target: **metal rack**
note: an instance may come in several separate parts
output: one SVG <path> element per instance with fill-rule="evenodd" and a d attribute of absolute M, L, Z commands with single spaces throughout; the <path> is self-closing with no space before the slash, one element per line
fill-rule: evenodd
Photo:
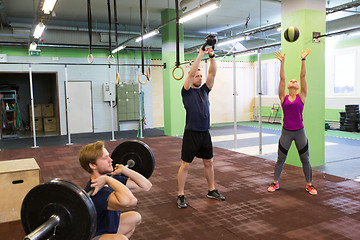
<path fill-rule="evenodd" d="M 3 139 L 4 135 L 4 130 L 8 129 L 11 125 L 11 133 L 16 133 L 14 126 L 15 122 L 15 107 L 17 104 L 17 95 L 16 90 L 3 90 L 5 91 L 0 91 L 1 115 L 0 120 L 1 125 L 0 129 L 1 135 L 1 139 Z M 7 136 L 13 136 L 16 134 L 11 134 Z"/>

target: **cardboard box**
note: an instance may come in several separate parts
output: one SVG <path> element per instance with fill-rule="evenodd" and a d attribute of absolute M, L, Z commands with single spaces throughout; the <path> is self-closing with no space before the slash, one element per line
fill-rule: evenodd
<path fill-rule="evenodd" d="M 43 120 L 40 116 L 40 118 L 35 118 L 35 131 L 43 131 Z M 32 132 L 33 130 L 32 116 L 30 119 L 30 128 Z"/>
<path fill-rule="evenodd" d="M 44 132 L 53 132 L 57 130 L 57 123 L 56 118 L 52 117 L 45 117 L 43 118 L 44 126 Z"/>
<path fill-rule="evenodd" d="M 42 116 L 45 117 L 53 117 L 54 115 L 54 111 L 53 104 L 42 104 Z"/>
<path fill-rule="evenodd" d="M 4 161 L 0 161 L 0 192 L 2 193 L 2 197 L 0 199 L 0 223 L 13 221 L 20 220 L 20 213 L 23 200 L 27 193 L 34 187 L 39 184 L 40 178 L 40 169 L 34 158 L 30 158 L 28 159 L 24 159 Z"/>
<path fill-rule="evenodd" d="M 42 116 L 42 104 L 34 104 L 34 108 L 35 118 L 41 118 Z M 30 103 L 29 105 L 29 110 L 30 120 L 32 117 L 32 108 Z"/>

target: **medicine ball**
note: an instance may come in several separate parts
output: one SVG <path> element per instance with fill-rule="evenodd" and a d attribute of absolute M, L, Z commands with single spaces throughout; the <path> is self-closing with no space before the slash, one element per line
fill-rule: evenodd
<path fill-rule="evenodd" d="M 299 29 L 293 26 L 291 26 L 285 30 L 284 34 L 284 38 L 289 42 L 295 42 L 299 37 Z"/>

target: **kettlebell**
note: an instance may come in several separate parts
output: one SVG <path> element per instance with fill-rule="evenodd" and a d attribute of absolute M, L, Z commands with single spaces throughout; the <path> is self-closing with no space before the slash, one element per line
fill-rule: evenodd
<path fill-rule="evenodd" d="M 206 38 L 205 44 L 202 46 L 202 50 L 205 51 L 205 47 L 207 46 L 211 46 L 213 50 L 214 50 L 216 42 L 217 42 L 217 38 L 215 34 L 209 34 Z"/>

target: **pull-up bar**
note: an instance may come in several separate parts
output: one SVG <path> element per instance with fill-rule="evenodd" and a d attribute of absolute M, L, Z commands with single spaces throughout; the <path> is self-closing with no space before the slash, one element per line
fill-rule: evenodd
<path fill-rule="evenodd" d="M 0 65 L 5 65 L 18 64 L 16 65 L 22 64 L 41 65 L 57 65 L 66 66 L 64 65 L 71 66 L 109 66 L 113 65 L 108 63 L 106 64 L 99 64 L 81 63 L 52 63 L 36 62 L 32 63 L 28 62 L 2 62 Z M 143 66 L 156 67 L 164 67 L 164 64 L 160 65 L 161 64 L 146 64 Z M 119 64 L 119 66 L 136 66 L 138 67 L 142 65 L 140 64 Z"/>

